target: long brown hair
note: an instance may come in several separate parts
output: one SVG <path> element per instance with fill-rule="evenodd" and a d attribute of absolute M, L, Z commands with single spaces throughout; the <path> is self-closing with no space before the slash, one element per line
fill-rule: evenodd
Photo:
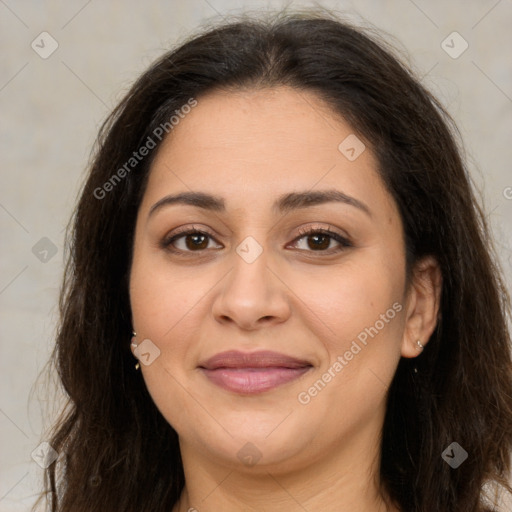
<path fill-rule="evenodd" d="M 439 103 L 381 41 L 323 11 L 303 14 L 282 13 L 272 19 L 239 19 L 207 30 L 162 56 L 142 75 L 102 126 L 90 171 L 75 212 L 69 238 L 68 257 L 60 300 L 61 317 L 53 360 L 70 403 L 54 429 L 49 443 L 62 457 L 47 469 L 47 499 L 52 512 L 152 512 L 172 510 L 185 483 L 177 434 L 157 410 L 135 366 L 129 347 L 131 324 L 128 284 L 136 215 L 159 140 L 146 157 L 127 169 L 126 163 L 157 129 L 188 101 L 218 89 L 233 90 L 284 85 L 316 93 L 368 143 L 378 159 L 380 175 L 399 208 L 405 232 L 408 272 L 420 258 L 430 254 L 438 260 L 444 278 L 439 323 L 422 355 L 412 360 L 402 358 L 390 387 L 382 439 L 380 476 L 384 492 L 405 512 L 489 512 L 494 510 L 482 500 L 484 485 L 500 485 L 512 493 L 508 483 L 512 442 L 512 365 L 507 318 L 511 309 L 485 218 L 475 196 L 454 135 L 456 128 Z M 454 470 L 440 456 L 455 441 L 469 454 L 467 460 Z M 112 176 L 125 165 L 122 179 L 112 181 Z"/>

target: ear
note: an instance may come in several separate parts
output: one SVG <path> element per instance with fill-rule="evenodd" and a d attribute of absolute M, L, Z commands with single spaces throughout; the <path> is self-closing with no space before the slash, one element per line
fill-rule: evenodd
<path fill-rule="evenodd" d="M 428 256 L 419 261 L 413 269 L 412 278 L 408 292 L 405 321 L 405 326 L 401 350 L 401 356 L 408 358 L 412 358 L 421 354 L 421 348 L 417 345 L 418 340 L 425 347 L 437 324 L 440 307 L 442 284 L 442 274 L 437 260 L 433 256 Z"/>

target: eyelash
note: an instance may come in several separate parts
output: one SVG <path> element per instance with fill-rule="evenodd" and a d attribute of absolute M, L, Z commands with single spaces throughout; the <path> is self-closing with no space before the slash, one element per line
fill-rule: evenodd
<path fill-rule="evenodd" d="M 314 251 L 315 250 L 300 250 L 302 251 L 314 253 L 326 253 L 330 255 L 341 252 L 346 249 L 353 246 L 351 242 L 346 238 L 328 228 L 305 228 L 299 231 L 299 236 L 294 239 L 292 243 L 296 244 L 301 239 L 307 236 L 311 236 L 316 234 L 325 235 L 339 243 L 341 247 L 339 247 L 335 250 L 330 249 Z M 167 250 L 175 254 L 186 255 L 196 252 L 200 253 L 205 251 L 205 249 L 196 251 L 184 250 L 173 248 L 173 243 L 177 240 L 188 235 L 196 234 L 203 235 L 215 240 L 211 234 L 202 230 L 193 228 L 189 229 L 185 228 L 185 229 L 163 239 L 160 245 L 162 249 Z"/>

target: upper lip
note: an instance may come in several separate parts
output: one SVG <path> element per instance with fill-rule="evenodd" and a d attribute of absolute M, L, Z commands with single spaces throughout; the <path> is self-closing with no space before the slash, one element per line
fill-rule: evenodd
<path fill-rule="evenodd" d="M 220 368 L 266 368 L 271 367 L 292 368 L 292 369 L 312 366 L 310 362 L 273 351 L 259 351 L 250 353 L 246 353 L 234 350 L 230 350 L 217 354 L 203 362 L 199 364 L 199 367 L 204 369 L 213 370 Z"/>

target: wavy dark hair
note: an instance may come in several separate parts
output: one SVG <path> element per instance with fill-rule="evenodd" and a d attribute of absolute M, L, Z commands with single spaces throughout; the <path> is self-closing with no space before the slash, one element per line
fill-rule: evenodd
<path fill-rule="evenodd" d="M 135 367 L 130 349 L 131 317 L 128 287 L 136 214 L 158 146 L 106 191 L 105 185 L 157 128 L 191 99 L 219 90 L 235 91 L 286 86 L 313 93 L 349 124 L 375 154 L 383 182 L 398 206 L 405 232 L 408 273 L 423 256 L 435 256 L 443 276 L 439 322 L 422 355 L 414 359 L 401 359 L 388 393 L 387 410 L 382 433 L 380 476 L 384 493 L 404 512 L 490 512 L 496 509 L 484 497 L 486 488 L 500 487 L 508 496 L 512 439 L 512 361 L 507 323 L 511 303 L 498 265 L 490 231 L 463 160 L 457 130 L 447 113 L 388 45 L 372 31 L 355 26 L 324 10 L 259 17 L 241 17 L 206 28 L 161 57 L 140 77 L 101 127 L 90 169 L 69 229 L 66 266 L 59 304 L 61 317 L 53 359 L 69 403 L 51 433 L 50 443 L 62 456 L 46 470 L 46 503 L 52 512 L 168 512 L 177 502 L 185 482 L 177 434 L 158 411 Z M 470 454 L 461 466 L 453 470 L 440 455 L 455 440 Z"/>

